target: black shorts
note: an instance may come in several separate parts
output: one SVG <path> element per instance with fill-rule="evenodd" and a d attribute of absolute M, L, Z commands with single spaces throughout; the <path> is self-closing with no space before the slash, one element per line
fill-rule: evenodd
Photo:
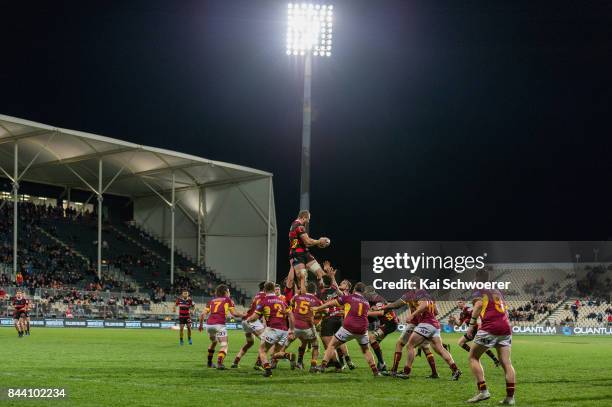
<path fill-rule="evenodd" d="M 22 318 L 22 317 L 27 319 L 28 315 L 26 311 L 15 311 L 13 317 L 14 320 L 18 320 Z"/>
<path fill-rule="evenodd" d="M 321 331 L 320 335 L 323 337 L 329 337 L 334 336 L 337 331 L 342 327 L 343 319 L 341 316 L 333 316 L 331 317 L 327 317 L 322 320 L 321 325 Z"/>
<path fill-rule="evenodd" d="M 179 323 L 182 324 L 187 325 L 191 325 L 191 318 L 189 317 L 179 317 Z"/>
<path fill-rule="evenodd" d="M 315 259 L 309 252 L 298 252 L 291 255 L 290 254 L 290 259 L 289 259 L 292 266 L 294 267 L 299 264 L 303 264 L 304 266 Z"/>

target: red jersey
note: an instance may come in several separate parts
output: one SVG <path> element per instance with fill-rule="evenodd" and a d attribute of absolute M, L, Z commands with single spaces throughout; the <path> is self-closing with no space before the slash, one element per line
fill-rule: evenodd
<path fill-rule="evenodd" d="M 190 311 L 194 306 L 193 302 L 192 302 L 191 298 L 186 299 L 186 300 L 181 297 L 176 299 L 175 305 L 178 307 L 179 311 L 179 317 L 187 318 L 190 317 Z"/>
<path fill-rule="evenodd" d="M 331 287 L 329 287 L 321 290 L 319 297 L 323 302 L 327 302 L 339 298 L 337 290 Z M 341 307 L 334 306 L 327 308 L 324 318 L 335 317 L 342 316 L 343 315 Z"/>
<path fill-rule="evenodd" d="M 260 300 L 266 295 L 264 291 L 259 291 L 252 300 L 250 307 L 245 316 L 244 319 L 246 319 L 252 315 L 254 313 L 257 306 Z"/>
<path fill-rule="evenodd" d="M 344 307 L 344 316 L 343 327 L 353 334 L 362 335 L 367 333 L 368 323 L 368 316 L 367 316 L 370 306 L 367 300 L 360 294 L 355 293 L 354 294 L 344 295 L 337 298 L 337 301 L 339 305 Z"/>
<path fill-rule="evenodd" d="M 285 297 L 287 304 L 290 304 L 292 299 L 294 296 L 294 292 L 293 288 L 284 287 L 283 294 Z"/>
<path fill-rule="evenodd" d="M 21 299 L 17 299 L 15 296 L 12 300 L 12 304 L 14 308 L 14 317 L 18 317 L 22 313 L 27 313 L 28 300 L 23 297 Z"/>
<path fill-rule="evenodd" d="M 281 330 L 288 330 L 287 321 L 287 315 L 291 309 L 277 296 L 273 293 L 265 295 L 259 302 L 256 308 L 255 313 L 260 316 L 264 317 L 268 327 Z"/>
<path fill-rule="evenodd" d="M 309 293 L 294 296 L 291 302 L 291 307 L 295 321 L 295 328 L 300 329 L 308 329 L 314 326 L 314 314 L 311 308 L 321 305 L 322 301 L 313 294 Z"/>
<path fill-rule="evenodd" d="M 207 325 L 219 325 L 217 324 L 225 325 L 227 316 L 230 312 L 233 314 L 235 306 L 232 300 L 228 297 L 216 297 L 209 301 L 206 307 L 206 312 L 210 314 L 207 320 Z"/>
<path fill-rule="evenodd" d="M 480 314 L 481 324 L 480 329 L 494 335 L 511 335 L 512 331 L 506 310 L 506 306 L 501 293 L 497 290 L 477 290 L 473 296 L 473 300 L 482 300 L 482 309 Z"/>
<path fill-rule="evenodd" d="M 298 218 L 292 222 L 290 227 L 289 236 L 289 245 L 290 243 L 289 255 L 291 256 L 297 253 L 303 253 L 310 252 L 308 248 L 302 240 L 301 237 L 302 235 L 307 233 L 305 227 L 302 222 Z"/>
<path fill-rule="evenodd" d="M 437 314 L 437 309 L 435 301 L 432 298 L 425 290 L 418 290 L 415 294 L 415 300 L 418 301 L 419 307 L 423 301 L 426 303 L 426 307 L 424 311 L 420 313 L 419 318 L 419 323 L 424 323 L 429 324 L 433 326 L 439 330 L 441 326 L 436 316 Z"/>

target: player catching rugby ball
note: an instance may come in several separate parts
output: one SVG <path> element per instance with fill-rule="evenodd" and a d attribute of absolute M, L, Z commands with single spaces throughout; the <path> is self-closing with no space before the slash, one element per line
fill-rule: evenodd
<path fill-rule="evenodd" d="M 315 246 L 321 248 L 325 248 L 329 246 L 331 242 L 329 238 L 323 237 L 317 239 L 313 239 L 308 235 L 307 230 L 311 216 L 309 210 L 301 210 L 298 215 L 297 219 L 292 222 L 289 233 L 289 239 L 290 247 L 289 252 L 290 270 L 287 283 L 287 286 L 292 286 L 295 277 L 298 281 L 307 276 L 308 271 L 314 273 L 320 287 L 322 284 L 323 270 L 318 262 L 310 252 L 310 247 Z"/>

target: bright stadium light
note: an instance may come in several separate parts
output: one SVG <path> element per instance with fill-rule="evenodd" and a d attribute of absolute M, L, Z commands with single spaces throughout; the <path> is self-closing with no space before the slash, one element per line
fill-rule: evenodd
<path fill-rule="evenodd" d="M 288 3 L 288 10 L 287 52 L 287 55 L 296 55 L 295 50 L 301 55 L 308 53 L 317 56 L 331 56 L 331 48 L 328 49 L 326 53 L 314 53 L 317 46 L 322 47 L 326 47 L 331 44 L 333 21 L 333 6 L 315 4 L 297 3 Z"/>
<path fill-rule="evenodd" d="M 310 199 L 309 195 L 310 185 L 310 143 L 311 121 L 311 91 L 312 69 L 312 57 L 330 58 L 332 54 L 333 26 L 333 6 L 308 3 L 289 3 L 287 7 L 288 25 L 287 23 L 286 55 L 294 57 L 304 57 L 304 91 L 303 114 L 302 147 L 301 178 L 300 209 L 309 209 Z"/>

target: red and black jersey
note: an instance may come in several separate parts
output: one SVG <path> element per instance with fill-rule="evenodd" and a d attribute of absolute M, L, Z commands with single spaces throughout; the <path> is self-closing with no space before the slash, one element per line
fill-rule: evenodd
<path fill-rule="evenodd" d="M 464 307 L 463 307 L 459 316 L 459 318 L 458 322 L 459 326 L 466 324 L 468 324 L 471 319 L 472 313 L 472 308 L 466 306 Z"/>
<path fill-rule="evenodd" d="M 323 303 L 335 299 L 339 297 L 338 293 L 336 289 L 332 287 L 328 287 L 321 290 L 319 297 Z M 324 318 L 333 317 L 343 317 L 343 311 L 341 307 L 336 306 L 332 306 L 327 309 L 327 312 Z"/>
<path fill-rule="evenodd" d="M 298 219 L 292 222 L 289 232 L 289 246 L 290 244 L 289 254 L 290 256 L 294 255 L 298 253 L 305 253 L 310 252 L 308 248 L 302 240 L 301 237 L 302 235 L 307 233 L 306 229 L 303 223 Z"/>
<path fill-rule="evenodd" d="M 389 309 L 384 311 L 386 312 L 381 316 L 377 317 L 381 325 L 388 323 L 394 324 L 398 324 L 399 320 L 394 310 Z M 369 303 L 371 307 L 381 307 L 389 302 L 381 295 L 376 293 L 376 294 L 367 297 Z"/>
<path fill-rule="evenodd" d="M 178 298 L 175 303 L 179 310 L 179 317 L 187 318 L 190 317 L 190 311 L 194 306 L 193 302 L 190 298 L 186 299 L 182 298 Z"/>
<path fill-rule="evenodd" d="M 26 312 L 28 303 L 27 299 L 24 298 L 18 299 L 16 297 L 12 299 L 12 304 L 14 308 L 16 313 L 19 312 Z"/>

